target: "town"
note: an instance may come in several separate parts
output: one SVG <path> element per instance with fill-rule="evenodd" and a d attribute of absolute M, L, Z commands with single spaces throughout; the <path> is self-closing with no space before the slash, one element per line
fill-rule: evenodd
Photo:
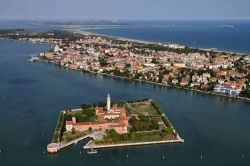
<path fill-rule="evenodd" d="M 189 89 L 197 91 L 222 95 L 226 96 L 246 99 L 250 99 L 250 55 L 218 51 L 206 49 L 199 49 L 187 47 L 176 44 L 160 44 L 148 42 L 142 42 L 130 40 L 125 40 L 104 36 L 82 32 L 56 31 L 36 31 L 14 30 L 0 31 L 0 38 L 15 39 L 21 41 L 26 41 L 36 43 L 45 43 L 53 45 L 53 49 L 43 53 L 40 53 L 39 58 L 70 69 L 102 74 L 122 78 L 144 81 L 175 87 Z"/>

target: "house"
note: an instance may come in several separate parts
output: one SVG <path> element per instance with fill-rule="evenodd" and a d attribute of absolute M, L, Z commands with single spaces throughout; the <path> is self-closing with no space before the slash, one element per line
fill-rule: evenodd
<path fill-rule="evenodd" d="M 177 79 L 173 79 L 172 82 L 174 84 L 178 84 L 178 80 Z"/>
<path fill-rule="evenodd" d="M 186 67 L 186 64 L 184 63 L 178 62 L 180 63 L 174 63 L 173 66 L 178 67 Z"/>
<path fill-rule="evenodd" d="M 180 83 L 181 86 L 185 86 L 189 84 L 189 78 L 184 77 L 184 79 L 183 77 Z"/>
<path fill-rule="evenodd" d="M 200 83 L 196 82 L 192 82 L 190 86 L 192 87 L 196 86 L 200 86 Z"/>
<path fill-rule="evenodd" d="M 218 93 L 227 94 L 231 96 L 236 97 L 240 94 L 241 90 L 239 89 L 238 89 L 230 84 L 226 83 L 222 83 L 224 84 L 217 84 L 214 88 L 214 92 Z"/>
<path fill-rule="evenodd" d="M 162 82 L 163 84 L 167 84 L 169 79 L 169 75 L 163 75 Z"/>

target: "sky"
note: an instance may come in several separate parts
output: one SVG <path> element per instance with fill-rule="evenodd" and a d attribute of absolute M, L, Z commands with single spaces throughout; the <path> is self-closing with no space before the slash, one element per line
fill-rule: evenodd
<path fill-rule="evenodd" d="M 64 20 L 74 20 L 97 19 L 110 19 L 114 20 L 131 19 L 250 19 L 250 0 L 0 0 L 0 19 L 30 20 L 35 19 Z"/>

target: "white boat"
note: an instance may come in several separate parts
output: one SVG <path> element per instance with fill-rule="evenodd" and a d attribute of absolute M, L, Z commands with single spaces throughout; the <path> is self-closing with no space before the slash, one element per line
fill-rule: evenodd
<path fill-rule="evenodd" d="M 31 59 L 27 59 L 31 62 L 32 62 L 40 59 L 38 58 L 40 57 L 32 56 L 29 58 Z"/>
<path fill-rule="evenodd" d="M 88 151 L 87 150 L 87 154 L 97 154 L 97 150 L 92 148 Z"/>

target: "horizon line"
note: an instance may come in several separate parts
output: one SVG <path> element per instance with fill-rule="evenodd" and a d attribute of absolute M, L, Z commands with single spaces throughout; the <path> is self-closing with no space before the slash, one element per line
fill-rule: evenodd
<path fill-rule="evenodd" d="M 230 20 L 250 20 L 250 17 L 246 17 L 232 18 L 226 17 L 224 18 L 123 18 L 119 19 L 105 18 L 61 18 L 57 19 L 51 18 L 28 18 L 30 19 L 24 18 L 0 18 L 0 21 L 20 21 L 24 22 L 33 21 L 46 21 L 50 22 L 57 21 L 94 21 L 110 21 L 114 22 L 125 21 L 186 21 L 190 20 L 205 21 L 210 21 L 208 20 L 214 21 L 219 20 L 217 21 Z"/>

